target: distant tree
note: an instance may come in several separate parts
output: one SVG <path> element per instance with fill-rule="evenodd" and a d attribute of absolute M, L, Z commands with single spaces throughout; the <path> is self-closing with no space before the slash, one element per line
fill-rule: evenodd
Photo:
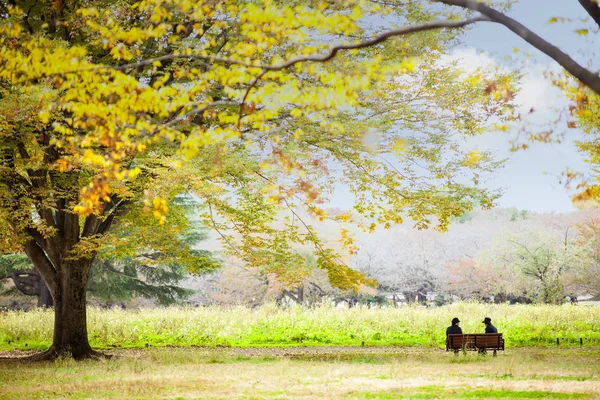
<path fill-rule="evenodd" d="M 496 268 L 503 268 L 515 274 L 515 276 L 508 276 L 517 295 L 518 292 L 536 302 L 554 304 L 561 303 L 565 296 L 572 292 L 572 275 L 578 262 L 584 261 L 584 254 L 581 249 L 574 245 L 575 231 L 571 226 L 567 231 L 522 232 L 508 236 L 503 243 L 494 249 L 496 263 Z"/>
<path fill-rule="evenodd" d="M 432 233 L 428 235 L 423 232 L 404 232 L 396 234 L 393 239 L 389 239 L 384 242 L 375 240 L 363 244 L 353 260 L 354 266 L 378 283 L 378 291 L 393 294 L 402 294 L 408 302 L 418 302 L 425 301 L 428 294 L 440 289 L 444 278 L 444 271 L 442 267 L 446 249 L 439 240 L 436 234 Z"/>
<path fill-rule="evenodd" d="M 468 212 L 461 216 L 462 217 L 452 219 L 452 223 L 459 223 L 463 224 L 469 222 L 473 219 L 473 212 Z"/>
<path fill-rule="evenodd" d="M 93 297 L 107 301 L 123 301 L 136 297 L 140 297 L 157 300 L 159 304 L 165 305 L 180 302 L 194 292 L 179 285 L 193 270 L 197 273 L 208 273 L 220 267 L 220 261 L 209 251 L 197 249 L 208 237 L 208 230 L 198 216 L 200 204 L 189 195 L 181 195 L 173 198 L 169 206 L 172 211 L 173 223 L 179 227 L 179 233 L 174 235 L 172 229 L 162 229 L 158 227 L 149 232 L 136 218 L 135 213 L 131 215 L 132 220 L 125 219 L 122 224 L 115 228 L 99 252 L 93 268 L 89 288 L 90 293 Z"/>
<path fill-rule="evenodd" d="M 510 211 L 510 222 L 514 222 L 520 219 L 527 219 L 527 217 L 529 213 L 527 210 L 519 210 L 516 208 L 511 208 Z"/>
<path fill-rule="evenodd" d="M 575 266 L 574 283 L 585 293 L 593 294 L 596 298 L 600 298 L 600 218 L 595 217 L 578 225 L 578 234 L 576 244 L 585 254 L 587 258 L 582 258 Z"/>
<path fill-rule="evenodd" d="M 254 307 L 269 301 L 275 301 L 279 304 L 293 304 L 309 306 L 317 304 L 326 298 L 333 298 L 341 292 L 332 286 L 326 273 L 317 267 L 314 256 L 309 252 L 299 250 L 298 254 L 305 259 L 307 263 L 302 263 L 285 268 L 288 273 L 280 275 L 273 273 L 269 268 L 257 269 L 247 269 L 238 260 L 232 259 L 225 261 L 222 270 L 216 273 L 217 277 L 212 296 L 217 303 L 224 304 L 244 304 Z"/>
<path fill-rule="evenodd" d="M 49 307 L 53 306 L 53 301 L 49 290 L 45 283 L 37 271 L 33 267 L 33 265 L 26 255 L 18 254 L 8 254 L 0 256 L 0 281 L 4 280 L 11 279 L 14 285 L 14 289 L 27 296 L 37 296 L 37 307 Z M 9 290 L 3 294 L 8 295 L 14 294 L 14 290 Z"/>
<path fill-rule="evenodd" d="M 447 291 L 452 294 L 458 296 L 463 299 L 468 299 L 473 298 L 482 300 L 486 300 L 495 295 L 498 295 L 500 290 L 501 276 L 494 268 L 485 263 L 481 263 L 473 258 L 462 258 L 445 265 L 448 273 Z"/>
<path fill-rule="evenodd" d="M 448 291 L 463 298 L 494 296 L 494 301 L 529 302 L 560 302 L 565 294 L 572 297 L 591 292 L 581 282 L 591 282 L 594 269 L 590 264 L 589 253 L 591 246 L 589 239 L 593 237 L 593 228 L 588 226 L 587 238 L 583 239 L 583 226 L 598 218 L 598 206 L 589 202 L 585 205 L 579 203 L 580 211 L 561 214 L 549 213 L 522 212 L 516 209 L 497 209 L 476 214 L 472 222 L 452 226 L 445 242 L 446 248 L 453 249 L 444 268 L 448 271 Z"/>

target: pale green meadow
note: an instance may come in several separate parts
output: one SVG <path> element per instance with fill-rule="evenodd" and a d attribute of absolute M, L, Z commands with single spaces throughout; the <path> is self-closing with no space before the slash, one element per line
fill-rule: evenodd
<path fill-rule="evenodd" d="M 453 317 L 460 317 L 463 332 L 483 332 L 482 318 L 488 315 L 505 338 L 507 346 L 554 346 L 558 337 L 563 345 L 579 345 L 581 337 L 585 345 L 600 344 L 600 307 L 569 305 L 558 306 L 542 305 L 500 305 L 476 303 L 458 303 L 441 307 L 412 306 L 395 308 L 376 308 L 358 307 L 347 309 L 324 306 L 313 308 L 293 307 L 284 309 L 269 305 L 254 309 L 239 307 L 158 308 L 154 309 L 125 310 L 90 308 L 88 315 L 88 330 L 91 343 L 95 348 L 163 346 L 232 346 L 236 347 L 259 346 L 359 346 L 364 342 L 368 346 L 407 346 L 444 347 L 445 330 Z M 51 310 L 36 311 L 0 313 L 0 350 L 23 349 L 42 349 L 50 345 L 53 325 L 53 314 Z"/>

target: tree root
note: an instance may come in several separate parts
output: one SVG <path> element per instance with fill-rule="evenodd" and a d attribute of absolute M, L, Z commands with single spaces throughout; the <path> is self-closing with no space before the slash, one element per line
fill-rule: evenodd
<path fill-rule="evenodd" d="M 23 360 L 30 361 L 51 361 L 59 359 L 92 360 L 109 359 L 113 357 L 111 355 L 90 349 L 85 352 L 79 352 L 74 356 L 70 351 L 66 350 L 59 350 L 53 346 L 49 349 L 45 351 L 28 356 L 24 357 Z"/>

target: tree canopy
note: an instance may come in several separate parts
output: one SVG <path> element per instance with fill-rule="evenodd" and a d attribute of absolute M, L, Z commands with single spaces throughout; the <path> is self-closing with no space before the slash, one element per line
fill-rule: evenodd
<path fill-rule="evenodd" d="M 467 139 L 503 121 L 512 106 L 514 77 L 494 71 L 467 72 L 440 57 L 458 41 L 459 32 L 443 28 L 466 26 L 474 21 L 440 21 L 447 10 L 422 8 L 417 4 L 387 5 L 361 1 L 338 3 L 225 0 L 187 1 L 150 0 L 133 3 L 106 1 L 1 3 L 0 42 L 0 217 L 3 251 L 23 248 L 47 283 L 56 305 L 54 344 L 47 356 L 69 351 L 77 358 L 91 354 L 85 328 L 85 294 L 90 268 L 99 250 L 114 245 L 114 230 L 127 229 L 133 242 L 142 238 L 164 254 L 170 254 L 168 237 L 178 233 L 170 200 L 180 194 L 193 193 L 202 205 L 199 215 L 246 264 L 281 276 L 288 266 L 307 262 L 297 251 L 302 246 L 313 247 L 317 266 L 327 272 L 331 285 L 348 289 L 372 281 L 346 265 L 342 253 L 325 245 L 300 209 L 317 219 L 334 219 L 340 223 L 341 242 L 346 251 L 353 252 L 353 240 L 344 224 L 356 222 L 367 231 L 401 222 L 408 217 L 420 228 L 434 226 L 440 229 L 475 206 L 490 207 L 498 194 L 479 187 L 481 173 L 499 166 L 488 154 L 469 147 Z M 356 200 L 352 212 L 328 217 L 325 205 L 339 181 L 347 184 Z M 402 28 L 371 27 L 365 20 L 381 14 Z M 150 231 L 152 224 L 165 227 L 165 236 Z M 187 263 L 192 271 L 199 264 Z"/>

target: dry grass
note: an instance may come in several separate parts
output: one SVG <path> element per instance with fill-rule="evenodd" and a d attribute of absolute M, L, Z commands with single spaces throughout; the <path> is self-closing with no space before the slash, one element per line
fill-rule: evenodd
<path fill-rule="evenodd" d="M 510 349 L 496 357 L 471 354 L 457 356 L 436 349 L 418 348 L 343 348 L 233 349 L 164 348 L 143 350 L 114 350 L 115 358 L 109 360 L 80 362 L 67 360 L 45 363 L 26 363 L 13 359 L 0 360 L 0 399 L 88 398 L 92 399 L 225 398 L 246 399 L 257 398 L 300 399 L 307 398 L 349 399 L 444 398 L 600 398 L 600 348 L 564 349 Z"/>

